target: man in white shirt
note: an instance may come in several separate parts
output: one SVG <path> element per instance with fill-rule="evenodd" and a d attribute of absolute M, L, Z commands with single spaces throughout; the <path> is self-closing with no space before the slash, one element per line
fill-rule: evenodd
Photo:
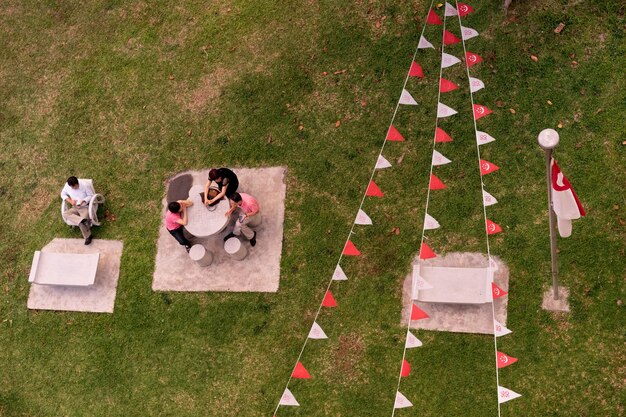
<path fill-rule="evenodd" d="M 72 207 L 63 213 L 63 218 L 73 224 L 79 227 L 85 240 L 85 245 L 89 245 L 92 241 L 91 226 L 91 221 L 89 218 L 89 203 L 93 195 L 92 190 L 84 184 L 80 183 L 76 176 L 70 176 L 67 181 L 61 192 L 61 198 Z"/>

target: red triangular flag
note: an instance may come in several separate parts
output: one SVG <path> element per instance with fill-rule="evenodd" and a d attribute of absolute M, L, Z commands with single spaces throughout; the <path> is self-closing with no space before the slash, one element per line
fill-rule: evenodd
<path fill-rule="evenodd" d="M 325 307 L 335 307 L 338 305 L 329 289 L 326 293 L 322 302 L 322 306 Z"/>
<path fill-rule="evenodd" d="M 438 16 L 434 11 L 435 10 L 430 9 L 426 22 L 429 24 L 436 25 L 441 25 L 442 23 L 441 19 Z"/>
<path fill-rule="evenodd" d="M 350 240 L 348 240 L 343 251 L 343 255 L 352 256 L 358 256 L 362 254 Z"/>
<path fill-rule="evenodd" d="M 437 177 L 433 174 L 431 174 L 429 186 L 430 190 L 436 190 L 445 189 L 446 187 L 444 183 Z"/>
<path fill-rule="evenodd" d="M 383 197 L 384 195 L 380 188 L 376 185 L 374 181 L 370 181 L 366 191 L 366 196 L 368 196 Z"/>
<path fill-rule="evenodd" d="M 499 168 L 498 166 L 488 161 L 480 159 L 480 171 L 481 175 L 485 175 L 498 170 Z"/>
<path fill-rule="evenodd" d="M 488 219 L 486 220 L 486 224 L 487 234 L 489 235 L 498 234 L 496 233 L 502 232 L 502 228 L 499 225 Z"/>
<path fill-rule="evenodd" d="M 492 283 L 492 295 L 493 299 L 496 299 L 504 296 L 508 294 L 508 293 L 499 287 L 494 283 Z"/>
<path fill-rule="evenodd" d="M 463 17 L 474 11 L 474 9 L 470 6 L 464 3 L 457 2 L 457 7 L 458 13 L 460 17 Z"/>
<path fill-rule="evenodd" d="M 443 41 L 444 39 L 444 45 L 456 44 L 457 43 L 461 42 L 461 40 L 452 33 L 447 30 L 444 31 L 444 36 Z"/>
<path fill-rule="evenodd" d="M 486 107 L 478 104 L 474 104 L 473 107 L 474 115 L 474 119 L 477 120 L 487 115 L 492 113 L 492 111 Z"/>
<path fill-rule="evenodd" d="M 412 304 L 412 308 L 411 313 L 410 320 L 417 320 L 429 318 L 429 315 L 414 304 Z"/>
<path fill-rule="evenodd" d="M 424 76 L 422 68 L 420 65 L 413 61 L 410 68 L 409 75 L 409 76 L 413 76 L 421 78 L 425 77 Z"/>
<path fill-rule="evenodd" d="M 446 79 L 442 78 L 440 80 L 440 92 L 443 93 L 452 91 L 458 88 L 458 85 Z"/>
<path fill-rule="evenodd" d="M 438 127 L 436 129 L 435 142 L 439 143 L 444 142 L 451 142 L 452 138 L 442 129 Z"/>
<path fill-rule="evenodd" d="M 497 351 L 497 368 L 503 368 L 517 362 L 518 358 L 511 357 L 499 351 Z"/>
<path fill-rule="evenodd" d="M 292 377 L 294 378 L 301 379 L 309 379 L 312 377 L 311 376 L 300 361 L 298 361 L 292 373 Z"/>
<path fill-rule="evenodd" d="M 436 255 L 427 244 L 422 243 L 421 246 L 420 253 L 419 255 L 420 259 L 427 259 L 436 257 Z"/>
<path fill-rule="evenodd" d="M 386 140 L 391 141 L 404 141 L 403 137 L 396 128 L 392 125 L 391 125 L 387 134 Z"/>
<path fill-rule="evenodd" d="M 401 370 L 401 377 L 407 377 L 409 376 L 411 371 L 411 367 L 409 363 L 406 359 L 403 359 Z"/>
<path fill-rule="evenodd" d="M 471 52 L 466 52 L 466 62 L 468 67 L 470 67 L 483 61 L 483 59 L 478 55 Z"/>

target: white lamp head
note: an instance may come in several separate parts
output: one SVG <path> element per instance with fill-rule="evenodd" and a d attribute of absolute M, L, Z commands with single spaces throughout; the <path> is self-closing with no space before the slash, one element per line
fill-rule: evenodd
<path fill-rule="evenodd" d="M 538 142 L 540 146 L 544 149 L 554 149 L 558 145 L 559 141 L 559 135 L 557 131 L 549 128 L 550 129 L 545 129 L 540 132 L 538 136 Z"/>

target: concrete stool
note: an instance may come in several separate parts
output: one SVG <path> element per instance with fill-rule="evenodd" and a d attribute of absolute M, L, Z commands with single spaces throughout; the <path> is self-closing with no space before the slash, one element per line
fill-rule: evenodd
<path fill-rule="evenodd" d="M 260 213 L 249 218 L 248 226 L 252 228 L 257 227 L 262 223 L 262 217 Z"/>
<path fill-rule="evenodd" d="M 198 265 L 204 267 L 208 266 L 212 263 L 213 259 L 213 253 L 207 250 L 203 246 L 199 244 L 194 244 L 191 248 L 189 252 L 189 257 L 190 255 L 191 260 L 195 261 Z"/>
<path fill-rule="evenodd" d="M 224 244 L 224 248 L 227 254 L 233 258 L 237 260 L 242 260 L 246 257 L 248 252 L 246 248 L 242 243 L 237 237 L 230 237 Z"/>

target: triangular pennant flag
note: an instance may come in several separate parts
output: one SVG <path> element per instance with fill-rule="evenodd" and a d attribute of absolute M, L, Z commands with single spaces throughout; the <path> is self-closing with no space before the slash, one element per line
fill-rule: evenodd
<path fill-rule="evenodd" d="M 503 353 L 498 351 L 497 354 L 497 367 L 500 369 L 508 366 L 516 362 L 517 362 L 518 358 L 511 357 Z"/>
<path fill-rule="evenodd" d="M 422 36 L 421 35 L 418 45 L 418 49 L 434 48 L 434 46 Z"/>
<path fill-rule="evenodd" d="M 437 115 L 438 118 L 443 118 L 451 116 L 458 113 L 457 112 L 457 111 L 444 104 L 439 102 L 438 104 Z"/>
<path fill-rule="evenodd" d="M 500 323 L 498 321 L 494 320 L 494 328 L 495 336 L 498 337 L 504 336 L 509 334 L 513 332 L 507 328 Z"/>
<path fill-rule="evenodd" d="M 412 304 L 410 319 L 411 321 L 416 320 L 425 319 L 430 317 L 429 315 L 414 304 Z"/>
<path fill-rule="evenodd" d="M 461 18 L 467 15 L 472 12 L 473 12 L 474 9 L 470 6 L 464 3 L 458 2 L 457 1 L 458 13 Z"/>
<path fill-rule="evenodd" d="M 444 183 L 437 177 L 433 174 L 431 174 L 429 186 L 430 190 L 436 190 L 445 189 L 446 187 Z"/>
<path fill-rule="evenodd" d="M 447 68 L 461 62 L 458 58 L 450 54 L 444 53 L 442 53 L 442 68 Z"/>
<path fill-rule="evenodd" d="M 344 281 L 348 279 L 346 275 L 340 265 L 337 265 L 334 271 L 332 276 L 332 280 L 337 281 Z"/>
<path fill-rule="evenodd" d="M 521 394 L 519 394 L 513 391 L 508 389 L 501 386 L 498 386 L 498 403 L 501 404 L 514 399 L 521 397 Z"/>
<path fill-rule="evenodd" d="M 409 363 L 406 359 L 403 359 L 403 360 L 401 368 L 401 377 L 407 377 L 409 376 L 411 371 L 411 367 Z"/>
<path fill-rule="evenodd" d="M 385 159 L 382 155 L 379 155 L 375 168 L 378 169 L 382 169 L 387 168 L 392 166 L 389 162 L 389 161 Z"/>
<path fill-rule="evenodd" d="M 366 192 L 366 196 L 384 197 L 384 194 L 372 179 L 367 188 Z"/>
<path fill-rule="evenodd" d="M 420 276 L 418 275 L 415 279 L 415 288 L 418 290 L 425 290 L 435 288 Z"/>
<path fill-rule="evenodd" d="M 490 235 L 496 234 L 502 232 L 502 230 L 501 226 L 500 226 L 494 222 L 488 219 L 486 219 L 486 226 L 487 234 Z"/>
<path fill-rule="evenodd" d="M 468 67 L 470 67 L 483 61 L 483 59 L 477 54 L 475 54 L 471 52 L 466 52 L 466 62 Z"/>
<path fill-rule="evenodd" d="M 343 255 L 350 256 L 358 256 L 362 254 L 350 240 L 348 240 L 343 251 Z"/>
<path fill-rule="evenodd" d="M 434 10 L 430 9 L 429 13 L 426 20 L 426 23 L 433 25 L 441 25 L 442 23 L 441 19 L 439 17 L 435 12 Z"/>
<path fill-rule="evenodd" d="M 440 80 L 440 85 L 439 92 L 444 93 L 452 91 L 458 88 L 458 85 L 446 79 L 442 78 Z"/>
<path fill-rule="evenodd" d="M 468 40 L 479 35 L 479 34 L 475 29 L 467 27 L 461 26 L 461 31 L 463 40 Z"/>
<path fill-rule="evenodd" d="M 386 138 L 386 140 L 391 141 L 404 141 L 403 137 L 396 128 L 392 125 L 391 125 L 388 131 Z"/>
<path fill-rule="evenodd" d="M 477 143 L 480 145 L 486 144 L 495 141 L 495 139 L 485 132 L 477 131 L 476 133 Z"/>
<path fill-rule="evenodd" d="M 474 114 L 474 120 L 478 120 L 483 117 L 492 113 L 492 111 L 486 107 L 478 104 L 474 104 L 473 106 Z"/>
<path fill-rule="evenodd" d="M 470 82 L 470 90 L 473 94 L 474 93 L 484 88 L 485 86 L 483 82 L 479 79 L 471 77 L 469 78 Z"/>
<path fill-rule="evenodd" d="M 447 142 L 452 142 L 452 138 L 442 129 L 438 127 L 436 128 L 435 141 L 436 143 Z"/>
<path fill-rule="evenodd" d="M 445 30 L 443 39 L 444 45 L 448 45 L 455 44 L 461 42 L 461 39 L 460 39 L 452 33 L 447 30 Z"/>
<path fill-rule="evenodd" d="M 411 95 L 406 89 L 403 89 L 399 102 L 401 103 L 399 104 L 412 105 L 416 105 L 418 104 Z"/>
<path fill-rule="evenodd" d="M 424 76 L 422 67 L 420 65 L 413 61 L 410 68 L 409 75 L 414 77 L 423 78 Z"/>
<path fill-rule="evenodd" d="M 325 307 L 336 307 L 337 305 L 336 301 L 333 296 L 330 290 L 329 289 L 326 293 L 322 302 L 322 306 Z"/>
<path fill-rule="evenodd" d="M 483 202 L 485 207 L 487 207 L 493 205 L 497 203 L 497 200 L 489 193 L 484 190 L 483 191 Z"/>
<path fill-rule="evenodd" d="M 313 339 L 327 339 L 327 336 L 321 327 L 315 322 L 314 322 L 311 328 L 309 333 L 308 338 Z"/>
<path fill-rule="evenodd" d="M 300 361 L 298 361 L 292 373 L 292 378 L 301 379 L 309 379 L 312 377 Z"/>
<path fill-rule="evenodd" d="M 505 291 L 492 282 L 492 293 L 493 299 L 496 299 L 504 296 L 508 294 L 509 293 Z"/>
<path fill-rule="evenodd" d="M 423 345 L 421 341 L 409 331 L 408 330 L 405 346 L 405 348 L 409 349 L 410 348 L 420 347 Z"/>
<path fill-rule="evenodd" d="M 498 166 L 488 161 L 480 159 L 480 171 L 481 175 L 485 175 L 496 171 L 500 168 Z"/>
<path fill-rule="evenodd" d="M 360 225 L 372 225 L 372 221 L 370 217 L 361 209 L 359 209 L 355 220 L 355 224 Z"/>
<path fill-rule="evenodd" d="M 431 230 L 436 229 L 440 227 L 440 225 L 436 219 L 435 219 L 427 213 L 426 212 L 424 223 L 424 230 Z"/>
<path fill-rule="evenodd" d="M 405 408 L 410 407 L 413 405 L 403 394 L 398 391 L 397 391 L 395 400 L 394 405 L 394 409 Z"/>
<path fill-rule="evenodd" d="M 451 162 L 451 160 L 450 160 L 437 151 L 433 149 L 432 161 L 432 165 L 434 166 L 438 166 L 447 164 Z"/>
<path fill-rule="evenodd" d="M 279 404 L 285 406 L 298 406 L 300 405 L 295 398 L 291 392 L 288 388 L 285 388 L 285 390 L 280 400 Z"/>
<path fill-rule="evenodd" d="M 457 10 L 452 5 L 447 2 L 445 4 L 445 11 L 444 15 L 447 17 L 452 16 L 456 16 L 457 14 Z"/>
<path fill-rule="evenodd" d="M 419 255 L 420 259 L 427 259 L 436 257 L 436 255 L 427 244 L 423 243 L 421 245 L 420 253 Z"/>

